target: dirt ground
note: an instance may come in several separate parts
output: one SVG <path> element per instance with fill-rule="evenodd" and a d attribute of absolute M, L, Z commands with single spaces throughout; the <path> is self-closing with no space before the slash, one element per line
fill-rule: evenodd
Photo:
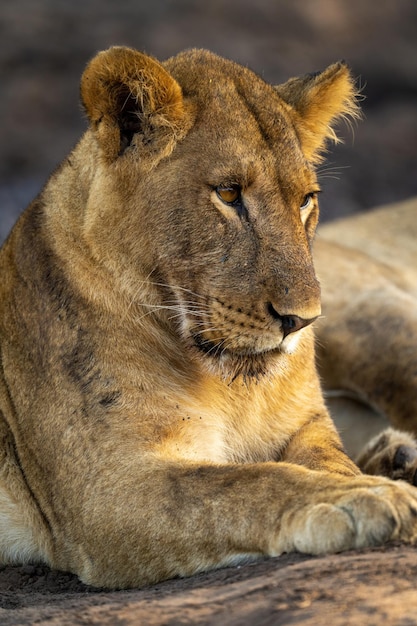
<path fill-rule="evenodd" d="M 248 65 L 272 82 L 281 82 L 290 76 L 319 69 L 340 58 L 346 58 L 363 88 L 365 120 L 356 126 L 353 137 L 348 129 L 343 129 L 345 144 L 332 152 L 320 178 L 323 185 L 322 216 L 324 220 L 416 194 L 417 112 L 417 5 L 414 0 L 265 0 L 211 0 L 205 3 L 194 0 L 120 0 L 15 0 L 0 7 L 0 241 L 7 235 L 15 219 L 78 138 L 85 125 L 78 101 L 78 80 L 85 64 L 96 51 L 114 44 L 128 44 L 163 59 L 186 47 L 204 47 Z M 416 549 L 396 544 L 380 549 L 316 558 L 289 555 L 235 568 L 228 568 L 183 580 L 168 581 L 150 588 L 123 592 L 98 591 L 84 586 L 74 576 L 35 566 L 0 568 L 0 625 L 141 624 L 323 624 L 342 625 L 417 624 L 417 595 L 415 591 L 417 556 Z M 358 431 L 348 420 L 343 422 L 344 435 Z M 354 415 L 364 421 L 360 409 Z"/>
<path fill-rule="evenodd" d="M 382 624 L 407 626 L 416 624 L 417 600 L 415 581 L 417 574 L 417 550 L 399 545 L 393 545 L 367 552 L 351 552 L 341 555 L 316 558 L 289 555 L 244 566 L 224 569 L 183 580 L 174 580 L 141 590 L 110 592 L 97 591 L 84 586 L 70 575 L 51 571 L 42 567 L 8 568 L 0 573 L 0 622 L 2 626 L 35 625 L 62 626 L 96 624 L 107 626 L 184 625 L 188 624 L 211 625 L 227 624 L 231 626 L 251 625 L 262 626 L 289 624 L 302 624 L 308 626 L 342 626 L 353 624 L 357 626 L 378 626 Z"/>

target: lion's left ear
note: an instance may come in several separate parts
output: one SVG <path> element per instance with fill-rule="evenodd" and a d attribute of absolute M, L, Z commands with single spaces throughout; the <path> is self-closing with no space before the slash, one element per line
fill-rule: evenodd
<path fill-rule="evenodd" d="M 357 92 L 354 81 L 347 66 L 342 62 L 337 62 L 321 72 L 291 79 L 285 83 L 275 88 L 282 99 L 289 104 L 306 158 L 313 163 L 319 163 L 322 158 L 320 153 L 323 151 L 328 140 L 339 141 L 333 127 L 340 118 L 356 118 L 361 117 L 357 103 Z"/>
<path fill-rule="evenodd" d="M 181 88 L 172 76 L 153 58 L 128 47 L 113 47 L 96 55 L 85 69 L 81 81 L 81 98 L 93 129 L 97 135 L 99 143 L 105 156 L 112 161 L 122 154 L 131 144 L 144 157 L 159 158 L 170 153 L 178 139 L 186 133 L 192 122 L 190 111 L 184 101 Z"/>

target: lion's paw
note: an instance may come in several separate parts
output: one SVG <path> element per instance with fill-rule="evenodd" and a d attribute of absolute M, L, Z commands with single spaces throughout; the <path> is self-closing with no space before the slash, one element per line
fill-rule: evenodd
<path fill-rule="evenodd" d="M 361 452 L 357 460 L 357 464 L 364 473 L 369 474 L 386 476 L 395 480 L 404 480 L 417 487 L 417 441 L 409 434 L 391 429 L 387 429 L 369 442 Z"/>
<path fill-rule="evenodd" d="M 362 476 L 351 479 L 349 484 L 344 484 L 341 489 L 336 483 L 333 489 L 319 489 L 315 497 L 321 501 L 297 511 L 290 516 L 291 521 L 289 526 L 291 549 L 304 553 L 315 554 L 335 553 L 350 549 L 376 546 L 391 540 L 400 540 L 412 543 L 417 542 L 417 490 L 404 482 L 396 483 L 381 477 L 370 477 Z"/>

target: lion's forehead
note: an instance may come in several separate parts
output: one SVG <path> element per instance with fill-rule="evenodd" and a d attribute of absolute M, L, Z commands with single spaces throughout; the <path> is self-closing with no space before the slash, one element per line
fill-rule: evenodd
<path fill-rule="evenodd" d="M 286 141 L 296 142 L 296 133 L 288 112 L 288 107 L 282 100 L 274 88 L 249 69 L 203 50 L 191 50 L 183 53 L 167 62 L 167 67 L 182 88 L 185 97 L 191 98 L 196 102 L 200 116 L 204 116 L 204 124 L 209 127 L 221 121 L 221 128 L 225 130 L 238 129 L 246 141 L 255 125 L 264 141 L 272 145 Z"/>
<path fill-rule="evenodd" d="M 303 171 L 308 172 L 310 168 L 305 159 L 287 106 L 273 87 L 265 82 L 250 70 L 205 51 L 198 50 L 182 53 L 168 62 L 167 67 L 182 88 L 185 97 L 193 100 L 197 108 L 195 127 L 186 141 L 188 158 L 192 155 L 205 171 L 213 173 L 213 178 L 225 179 L 237 177 L 244 185 L 260 177 L 276 185 L 285 170 L 285 184 L 296 182 Z"/>

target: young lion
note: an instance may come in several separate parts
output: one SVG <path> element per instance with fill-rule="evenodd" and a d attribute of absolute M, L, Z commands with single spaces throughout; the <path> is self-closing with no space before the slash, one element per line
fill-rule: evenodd
<path fill-rule="evenodd" d="M 1 340 L 0 407 L 1 423 L 0 546 L 2 563 L 42 562 L 77 574 L 88 584 L 120 588 L 146 584 L 256 557 L 294 551 L 316 554 L 378 544 L 394 538 L 413 542 L 417 535 L 417 491 L 409 484 L 362 474 L 344 452 L 324 403 L 315 364 L 312 323 L 320 314 L 320 289 L 312 265 L 311 244 L 318 217 L 316 164 L 338 118 L 355 113 L 355 88 L 345 64 L 337 63 L 318 74 L 295 79 L 274 89 L 249 70 L 204 51 L 188 51 L 162 63 L 131 49 L 113 48 L 94 57 L 82 76 L 81 95 L 91 126 L 20 219 L 1 252 L 0 333 Z"/>

